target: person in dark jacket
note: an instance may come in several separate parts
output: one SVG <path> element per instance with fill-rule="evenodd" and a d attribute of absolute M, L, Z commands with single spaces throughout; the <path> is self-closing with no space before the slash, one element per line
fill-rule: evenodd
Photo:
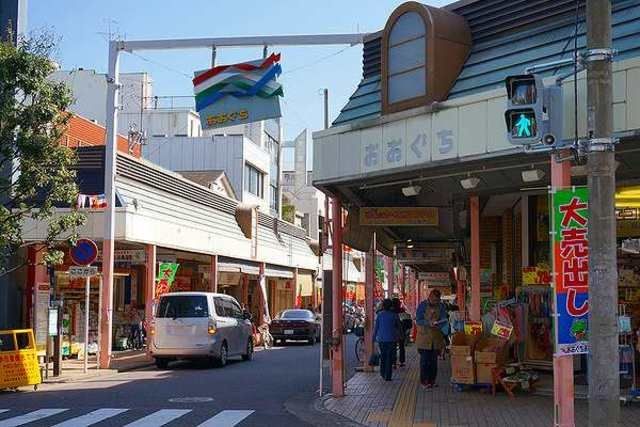
<path fill-rule="evenodd" d="M 374 328 L 374 337 L 380 348 L 380 374 L 384 380 L 391 381 L 393 369 L 392 367 L 393 361 L 393 354 L 396 349 L 396 344 L 400 336 L 401 325 L 398 314 L 392 310 L 392 301 L 389 299 L 385 299 L 382 304 L 382 310 L 377 315 Z"/>

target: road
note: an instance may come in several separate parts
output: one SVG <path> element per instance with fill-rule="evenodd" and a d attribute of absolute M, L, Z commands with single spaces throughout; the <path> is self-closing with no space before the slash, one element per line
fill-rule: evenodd
<path fill-rule="evenodd" d="M 219 427 L 244 426 L 301 426 L 308 425 L 287 411 L 284 405 L 288 400 L 302 395 L 312 397 L 318 387 L 319 345 L 311 346 L 293 343 L 286 346 L 257 352 L 252 362 L 232 361 L 225 368 L 217 369 L 189 362 L 175 362 L 167 371 L 151 368 L 71 383 L 43 385 L 37 392 L 27 391 L 0 393 L 0 427 L 23 425 L 76 427 L 89 425 L 102 426 L 200 426 Z M 354 345 L 356 338 L 351 335 L 347 337 L 348 376 L 352 374 L 355 364 Z M 330 384 L 327 377 L 324 384 Z"/>

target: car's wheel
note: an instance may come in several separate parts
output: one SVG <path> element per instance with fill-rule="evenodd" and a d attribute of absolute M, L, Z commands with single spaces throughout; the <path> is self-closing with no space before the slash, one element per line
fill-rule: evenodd
<path fill-rule="evenodd" d="M 247 346 L 246 353 L 242 355 L 242 359 L 245 361 L 251 361 L 253 358 L 254 348 L 253 343 L 253 339 L 250 337 L 247 343 Z"/>
<path fill-rule="evenodd" d="M 222 368 L 222 367 L 226 366 L 228 359 L 228 348 L 226 342 L 223 342 L 220 350 L 220 354 L 219 357 L 215 359 L 215 363 L 216 367 Z"/>
<path fill-rule="evenodd" d="M 169 360 L 164 358 L 155 358 L 155 364 L 157 368 L 162 369 L 166 369 L 168 368 Z"/>

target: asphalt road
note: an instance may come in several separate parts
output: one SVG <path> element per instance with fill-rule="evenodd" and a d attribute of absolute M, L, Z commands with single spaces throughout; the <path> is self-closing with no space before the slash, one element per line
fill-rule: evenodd
<path fill-rule="evenodd" d="M 293 343 L 286 346 L 256 352 L 253 362 L 231 361 L 225 368 L 219 369 L 188 362 L 174 362 L 167 371 L 152 368 L 72 383 L 44 385 L 37 391 L 0 392 L 0 427 L 21 425 L 36 426 L 52 426 L 61 423 L 64 427 L 93 425 L 98 426 L 122 426 L 136 422 L 135 427 L 158 426 L 212 426 L 216 427 L 247 426 L 300 426 L 309 425 L 285 410 L 285 402 L 303 396 L 310 401 L 318 389 L 319 345 L 311 346 Z M 347 377 L 351 376 L 355 365 L 354 336 L 350 334 L 347 338 Z M 328 388 L 329 378 L 325 375 L 325 383 Z"/>

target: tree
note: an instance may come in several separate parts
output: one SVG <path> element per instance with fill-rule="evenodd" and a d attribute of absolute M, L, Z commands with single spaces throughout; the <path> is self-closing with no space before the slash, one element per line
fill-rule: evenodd
<path fill-rule="evenodd" d="M 60 261 L 62 253 L 53 249 L 61 237 L 74 238 L 72 231 L 84 222 L 84 216 L 75 211 L 60 214 L 55 211 L 57 207 L 69 207 L 74 205 L 78 193 L 73 167 L 76 160 L 74 152 L 59 144 L 66 129 L 70 115 L 67 110 L 72 101 L 71 93 L 62 83 L 52 82 L 46 78 L 58 67 L 51 57 L 55 44 L 51 36 L 46 34 L 29 38 L 23 38 L 16 44 L 0 40 L 0 276 L 22 265 L 23 261 L 12 259 L 18 248 L 24 245 L 22 230 L 23 221 L 28 217 L 48 223 L 48 231 L 44 244 L 48 249 L 45 258 L 48 262 Z"/>

